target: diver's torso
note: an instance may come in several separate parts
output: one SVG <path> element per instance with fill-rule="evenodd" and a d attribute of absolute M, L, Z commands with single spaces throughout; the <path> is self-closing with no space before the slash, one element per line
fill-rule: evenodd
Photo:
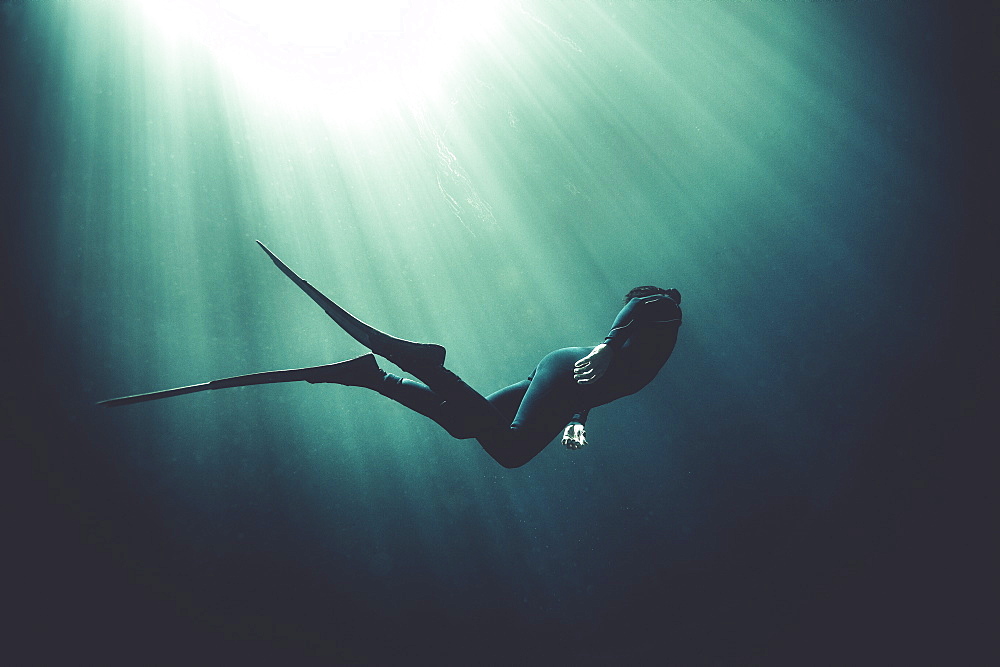
<path fill-rule="evenodd" d="M 541 372 L 558 374 L 559 384 L 579 396 L 581 408 L 596 407 L 634 393 L 642 389 L 654 379 L 671 354 L 677 338 L 677 325 L 662 325 L 648 327 L 634 333 L 619 351 L 612 352 L 615 356 L 605 375 L 591 384 L 579 384 L 574 378 L 574 364 L 589 354 L 595 347 L 568 347 L 551 352 L 541 361 L 532 377 Z"/>

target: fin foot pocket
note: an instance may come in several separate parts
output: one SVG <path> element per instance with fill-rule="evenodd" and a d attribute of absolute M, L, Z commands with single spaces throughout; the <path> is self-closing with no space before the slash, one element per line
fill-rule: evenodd
<path fill-rule="evenodd" d="M 383 379 L 384 374 L 378 366 L 377 362 L 372 354 L 367 354 L 356 358 L 315 368 L 316 372 L 307 381 L 312 384 L 323 383 L 330 383 L 351 386 L 371 387 Z"/>
<path fill-rule="evenodd" d="M 385 358 L 402 369 L 407 371 L 418 370 L 430 367 L 443 366 L 446 354 L 445 348 L 439 345 L 416 343 L 400 339 L 392 339 L 390 341 L 380 341 L 370 349 L 376 354 Z"/>

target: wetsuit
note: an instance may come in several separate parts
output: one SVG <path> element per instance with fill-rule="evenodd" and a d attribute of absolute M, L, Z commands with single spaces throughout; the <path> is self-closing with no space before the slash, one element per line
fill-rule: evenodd
<path fill-rule="evenodd" d="M 670 289 L 670 295 L 659 294 L 631 299 L 619 313 L 605 342 L 615 352 L 605 375 L 589 384 L 579 384 L 574 377 L 574 364 L 592 351 L 594 347 L 572 347 L 559 349 L 544 357 L 529 378 L 484 397 L 442 366 L 412 370 L 422 383 L 386 373 L 372 389 L 432 419 L 457 439 L 475 438 L 493 458 L 506 467 L 518 467 L 533 458 L 571 422 L 584 423 L 590 409 L 639 391 L 655 377 L 672 352 L 681 322 L 680 294 Z"/>
<path fill-rule="evenodd" d="M 225 378 L 187 386 L 106 400 L 99 403 L 113 407 L 208 390 L 248 385 L 298 381 L 368 387 L 435 421 L 456 439 L 475 438 L 492 457 L 506 467 L 519 467 L 535 456 L 570 422 L 584 423 L 590 409 L 636 392 L 649 384 L 672 353 L 681 321 L 680 294 L 676 290 L 631 299 L 620 312 L 604 342 L 613 355 L 603 376 L 580 385 L 574 377 L 575 363 L 590 354 L 595 347 L 560 348 L 543 358 L 529 378 L 484 397 L 443 366 L 447 350 L 440 345 L 420 343 L 393 337 L 357 319 L 291 270 L 260 241 L 256 241 L 277 267 L 333 319 L 343 330 L 373 353 L 343 362 L 306 368 L 263 372 Z M 383 372 L 373 355 L 381 356 L 418 378 L 419 382 Z"/>

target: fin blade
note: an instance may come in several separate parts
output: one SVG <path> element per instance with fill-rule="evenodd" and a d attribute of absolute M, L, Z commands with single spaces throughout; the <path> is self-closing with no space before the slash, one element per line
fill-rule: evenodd
<path fill-rule="evenodd" d="M 210 383 L 201 383 L 199 384 L 176 388 L 145 393 L 100 401 L 96 404 L 108 407 L 113 407 L 160 399 L 180 395 L 213 389 Z"/>
<path fill-rule="evenodd" d="M 260 240 L 256 241 L 277 267 L 318 305 L 346 332 L 361 344 L 370 349 L 373 334 L 385 335 L 352 315 L 323 294 L 293 271 L 263 244 Z"/>
<path fill-rule="evenodd" d="M 202 391 L 261 384 L 303 381 L 314 383 L 327 382 L 331 368 L 339 364 L 326 364 L 318 366 L 296 369 L 267 371 L 219 379 L 193 385 L 104 400 L 97 403 L 106 407 L 112 407 L 137 403 Z"/>
<path fill-rule="evenodd" d="M 347 333 L 357 341 L 373 352 L 388 359 L 405 370 L 409 370 L 415 365 L 442 365 L 445 357 L 445 349 L 438 345 L 419 343 L 391 336 L 363 322 L 345 310 L 299 276 L 286 265 L 259 240 L 257 242 L 278 268 L 297 285 L 316 303 Z"/>

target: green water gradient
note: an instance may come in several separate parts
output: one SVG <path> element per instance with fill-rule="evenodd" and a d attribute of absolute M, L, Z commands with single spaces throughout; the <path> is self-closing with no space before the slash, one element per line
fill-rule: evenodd
<path fill-rule="evenodd" d="M 380 95 L 309 72 L 308 49 L 271 62 L 247 61 L 196 33 L 164 26 L 140 3 L 99 1 L 13 4 L 5 10 L 42 64 L 35 86 L 43 181 L 34 195 L 52 215 L 23 233 L 45 306 L 40 339 L 58 342 L 46 363 L 64 381 L 72 411 L 103 435 L 102 463 L 157 517 L 163 567 L 227 592 L 226 610 L 286 598 L 274 562 L 364 604 L 380 622 L 426 601 L 462 618 L 501 609 L 531 627 L 580 614 L 579 640 L 626 595 L 679 564 L 710 558 L 731 542 L 741 520 L 777 503 L 794 524 L 834 506 L 851 482 L 858 443 L 880 411 L 888 377 L 931 341 L 937 328 L 915 286 L 946 279 L 946 261 L 937 254 L 950 196 L 939 182 L 950 130 L 934 86 L 944 66 L 919 48 L 929 19 L 918 5 L 792 2 L 499 2 L 415 85 L 379 75 Z M 644 392 L 593 412 L 588 426 L 589 448 L 571 453 L 554 443 L 525 468 L 506 472 L 470 441 L 453 441 L 433 423 L 365 389 L 303 383 L 228 389 L 95 413 L 94 401 L 245 373 L 334 362 L 365 352 L 268 262 L 253 241 L 259 238 L 303 277 L 366 322 L 399 337 L 446 345 L 450 368 L 485 393 L 523 379 L 550 350 L 601 341 L 629 288 L 646 283 L 678 288 L 684 295 L 685 321 L 674 357 Z M 458 29 L 444 5 L 423 18 L 444 35 Z M 406 44 L 405 59 L 423 54 L 419 34 Z M 262 599 L 252 594 L 253 579 L 273 585 Z M 377 39 L 393 45 L 400 35 L 381 27 Z"/>

